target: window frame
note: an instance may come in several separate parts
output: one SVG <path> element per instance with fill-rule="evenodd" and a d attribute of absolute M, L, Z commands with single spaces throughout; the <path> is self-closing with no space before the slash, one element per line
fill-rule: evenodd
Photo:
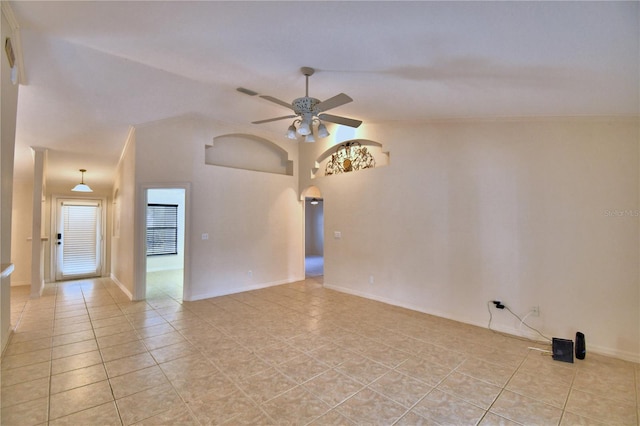
<path fill-rule="evenodd" d="M 147 203 L 146 220 L 146 248 L 145 252 L 147 257 L 153 256 L 174 255 L 178 255 L 178 204 Z M 173 210 L 171 213 L 159 218 L 157 222 L 159 226 L 154 226 L 153 216 L 149 216 L 150 208 L 165 208 L 165 210 Z M 158 236 L 158 240 L 164 239 L 168 242 L 156 244 L 150 244 L 150 232 L 157 231 L 164 233 Z M 173 226 L 167 226 L 167 219 L 175 221 L 168 223 Z M 153 250 L 149 250 L 153 245 Z M 163 232 L 164 231 L 169 231 L 169 233 Z"/>

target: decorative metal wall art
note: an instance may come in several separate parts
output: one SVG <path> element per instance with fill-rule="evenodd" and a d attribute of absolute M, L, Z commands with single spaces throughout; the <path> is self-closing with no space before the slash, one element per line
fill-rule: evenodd
<path fill-rule="evenodd" d="M 366 147 L 361 146 L 359 142 L 355 141 L 351 141 L 338 146 L 335 152 L 327 163 L 325 170 L 325 175 L 330 175 L 360 170 L 363 169 L 375 167 L 375 160 L 373 156 Z"/>

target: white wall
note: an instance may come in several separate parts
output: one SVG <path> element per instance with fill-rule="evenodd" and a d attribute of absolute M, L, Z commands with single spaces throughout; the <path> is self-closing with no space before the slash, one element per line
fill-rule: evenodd
<path fill-rule="evenodd" d="M 238 133 L 235 129 L 216 123 L 206 123 L 190 118 L 179 118 L 136 128 L 136 172 L 138 186 L 147 183 L 159 184 L 177 182 L 191 182 L 190 231 L 190 256 L 187 267 L 191 268 L 190 283 L 185 283 L 185 299 L 192 300 L 304 279 L 303 246 L 302 203 L 298 198 L 297 175 L 290 176 L 236 169 L 205 164 L 205 146 L 211 143 L 213 137 Z M 297 161 L 297 144 L 285 140 L 281 146 L 288 151 L 290 160 Z M 201 238 L 203 233 L 210 235 L 208 241 Z"/>
<path fill-rule="evenodd" d="M 15 269 L 11 277 L 11 286 L 31 285 L 31 260 L 33 199 L 33 183 L 29 181 L 14 181 L 13 201 L 11 251 Z"/>
<path fill-rule="evenodd" d="M 147 200 L 148 204 L 156 203 L 157 204 L 174 204 L 178 206 L 177 228 L 177 250 L 178 254 L 174 255 L 169 255 L 147 256 L 146 261 L 146 272 L 183 269 L 184 265 L 185 218 L 185 191 L 182 189 L 168 189 L 149 189 L 147 192 Z"/>
<path fill-rule="evenodd" d="M 486 327 L 488 322 L 487 301 L 499 298 L 517 313 L 526 314 L 532 306 L 540 306 L 540 318 L 529 317 L 531 324 L 550 336 L 572 338 L 577 330 L 585 333 L 590 350 L 640 362 L 639 217 L 638 119 L 582 119 L 558 120 L 447 122 L 408 126 L 367 125 L 359 136 L 380 142 L 390 151 L 391 163 L 386 167 L 336 176 L 307 179 L 315 158 L 328 147 L 326 142 L 304 147 L 300 186 L 317 185 L 324 196 L 325 230 L 325 285 L 453 319 Z M 496 329 L 517 332 L 518 321 L 502 310 L 494 315 L 493 323 Z M 341 240 L 333 239 L 333 231 L 342 231 Z"/>
<path fill-rule="evenodd" d="M 136 152 L 136 140 L 135 133 L 132 129 L 130 133 L 118 166 L 112 197 L 111 220 L 111 277 L 130 298 L 136 298 L 135 286 L 136 266 L 135 259 L 135 227 L 136 185 L 135 170 Z"/>
<path fill-rule="evenodd" d="M 11 80 L 11 72 L 4 48 L 0 59 L 1 65 L 0 75 L 1 85 L 1 109 L 0 183 L 0 259 L 2 264 L 12 263 L 11 243 L 13 174 L 16 121 L 18 93 L 18 85 L 14 85 Z M 10 319 L 10 290 L 11 276 L 2 278 L 0 286 L 0 350 L 4 349 L 9 337 L 11 328 Z M 2 14 L 0 26 L 3 46 L 7 37 L 13 37 L 15 44 L 15 35 L 5 12 L 12 13 L 6 4 L 2 8 Z M 14 19 L 12 19 L 14 27 L 16 25 Z"/>

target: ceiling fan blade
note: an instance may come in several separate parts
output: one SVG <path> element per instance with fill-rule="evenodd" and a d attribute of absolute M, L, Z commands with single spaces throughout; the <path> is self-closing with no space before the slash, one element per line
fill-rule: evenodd
<path fill-rule="evenodd" d="M 328 114 L 321 114 L 317 117 L 322 120 L 355 128 L 359 127 L 362 123 L 362 121 L 344 117 Z"/>
<path fill-rule="evenodd" d="M 252 124 L 258 124 L 267 123 L 269 122 L 281 120 L 293 118 L 297 117 L 297 115 L 287 115 L 289 116 L 284 116 L 268 119 L 256 121 L 252 122 Z"/>
<path fill-rule="evenodd" d="M 285 107 L 289 109 L 293 110 L 293 108 L 291 104 L 271 96 L 264 95 L 260 95 L 260 99 L 261 98 L 268 100 L 277 104 Z"/>
<path fill-rule="evenodd" d="M 353 101 L 353 99 L 344 93 L 341 93 L 318 104 L 315 107 L 318 112 L 326 111 L 337 107 Z"/>

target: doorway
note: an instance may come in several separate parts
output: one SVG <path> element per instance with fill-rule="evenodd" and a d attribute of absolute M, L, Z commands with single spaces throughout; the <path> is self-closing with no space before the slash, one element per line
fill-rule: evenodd
<path fill-rule="evenodd" d="M 57 199 L 55 241 L 55 260 L 56 270 L 55 277 L 57 281 L 100 276 L 102 269 L 103 245 L 102 230 L 103 224 L 102 201 L 98 200 L 66 199 Z"/>
<path fill-rule="evenodd" d="M 182 188 L 152 188 L 147 190 L 146 222 L 146 298 L 169 297 L 178 301 L 182 301 L 184 292 L 185 239 L 186 219 L 186 190 Z"/>
<path fill-rule="evenodd" d="M 319 277 L 324 275 L 324 218 L 323 199 L 318 197 L 305 197 L 305 277 Z"/>

